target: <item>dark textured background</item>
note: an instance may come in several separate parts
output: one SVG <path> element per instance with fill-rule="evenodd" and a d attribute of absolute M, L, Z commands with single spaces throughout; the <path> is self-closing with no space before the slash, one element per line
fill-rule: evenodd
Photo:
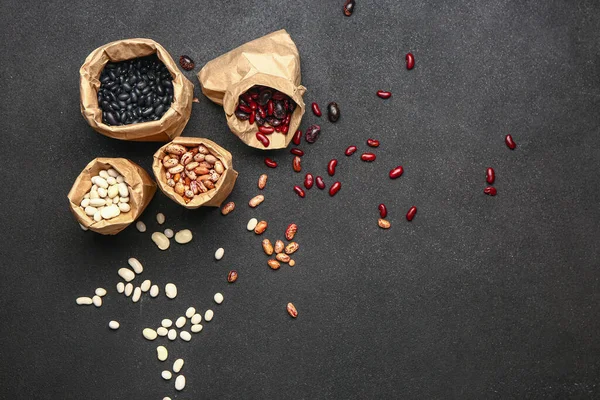
<path fill-rule="evenodd" d="M 40 2 L 27 0 L 4 3 L 0 19 L 1 44 L 0 83 L 2 210 L 0 340 L 0 397 L 15 399 L 175 399 L 462 398 L 591 398 L 600 396 L 600 329 L 599 124 L 600 4 L 596 1 L 360 1 L 352 18 L 342 16 L 341 1 L 203 1 L 163 2 L 77 1 Z M 78 69 L 89 52 L 106 42 L 129 37 L 152 37 L 176 58 L 185 52 L 195 59 L 198 71 L 207 61 L 235 47 L 279 28 L 287 28 L 300 50 L 306 103 L 338 101 L 343 116 L 336 126 L 307 112 L 302 127 L 321 122 L 323 135 L 315 145 L 305 145 L 304 171 L 325 175 L 326 161 L 337 156 L 342 190 L 334 199 L 314 188 L 301 200 L 291 190 L 303 178 L 292 171 L 287 150 L 272 154 L 282 165 L 267 172 L 261 152 L 248 148 L 228 131 L 222 109 L 201 95 L 194 73 L 187 73 L 200 99 L 183 135 L 211 138 L 231 151 L 240 176 L 231 198 L 239 207 L 225 218 L 215 208 L 188 212 L 158 192 L 142 218 L 150 230 L 144 235 L 131 227 L 114 238 L 81 231 L 69 212 L 66 194 L 85 163 L 98 156 L 126 156 L 148 169 L 157 144 L 128 143 L 105 138 L 88 127 L 79 113 Z M 186 391 L 176 395 L 172 383 L 162 381 L 154 343 L 142 339 L 141 329 L 182 314 L 189 305 L 217 310 L 215 319 L 189 343 L 167 343 L 171 358 L 185 358 Z M 266 218 L 270 224 L 266 237 L 279 238 L 290 221 L 299 223 L 297 267 L 269 270 L 258 238 L 244 229 L 250 217 Z M 146 267 L 143 277 L 160 284 L 176 282 L 180 293 L 175 301 L 145 297 L 137 304 L 116 293 L 117 271 L 131 255 L 139 258 Z M 149 239 L 159 210 L 168 216 L 164 227 L 193 229 L 194 242 L 160 253 Z M 356 144 L 362 151 L 369 136 L 382 140 L 372 165 L 342 155 L 347 145 Z M 75 306 L 75 297 L 90 294 L 100 285 L 110 290 L 102 309 Z M 245 204 L 256 193 L 257 176 L 269 172 L 266 201 L 254 211 Z M 498 197 L 483 196 L 485 167 L 496 168 Z M 387 203 L 393 228 L 386 232 L 377 227 L 377 203 Z M 386 178 L 390 167 L 403 164 L 406 174 L 395 182 Z M 407 72 L 403 57 L 408 50 L 416 55 L 416 69 Z M 294 321 L 284 311 L 287 302 L 294 301 L 301 315 Z M 224 278 L 231 267 L 240 272 L 238 283 L 229 286 Z M 386 102 L 374 96 L 377 89 L 390 89 L 394 96 Z M 510 152 L 502 140 L 510 132 L 519 146 Z M 403 216 L 412 204 L 420 210 L 411 224 Z M 225 303 L 217 307 L 211 300 L 216 291 L 224 292 Z M 212 253 L 221 246 L 227 250 L 224 259 L 216 263 Z M 122 322 L 116 333 L 106 327 L 111 318 Z"/>

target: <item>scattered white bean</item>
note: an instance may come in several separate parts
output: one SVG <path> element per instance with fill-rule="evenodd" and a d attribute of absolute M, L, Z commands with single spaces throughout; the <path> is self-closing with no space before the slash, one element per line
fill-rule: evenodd
<path fill-rule="evenodd" d="M 214 296 L 214 300 L 217 304 L 221 304 L 223 302 L 224 298 L 224 296 L 220 293 L 216 293 Z"/>
<path fill-rule="evenodd" d="M 191 334 L 189 332 L 185 331 L 181 331 L 180 334 L 180 338 L 185 341 L 188 342 L 191 340 Z"/>
<path fill-rule="evenodd" d="M 142 221 L 137 221 L 136 223 L 136 227 L 139 232 L 146 232 L 146 228 L 147 230 L 145 223 Z"/>
<path fill-rule="evenodd" d="M 156 216 L 157 223 L 161 225 L 164 224 L 164 223 L 166 219 L 164 214 L 162 213 L 158 213 Z"/>
<path fill-rule="evenodd" d="M 112 320 L 109 323 L 109 328 L 113 330 L 115 330 L 119 329 L 120 325 L 118 321 Z"/>
<path fill-rule="evenodd" d="M 154 298 L 155 297 L 157 297 L 159 293 L 159 289 L 158 285 L 152 285 L 150 289 L 150 296 Z"/>
<path fill-rule="evenodd" d="M 128 298 L 133 292 L 134 288 L 132 283 L 128 283 L 125 287 L 124 293 Z"/>
<path fill-rule="evenodd" d="M 202 331 L 203 327 L 201 324 L 195 324 L 191 326 L 191 331 L 194 333 L 198 333 Z"/>
<path fill-rule="evenodd" d="M 168 350 L 163 346 L 158 346 L 157 349 L 157 357 L 159 360 L 160 361 L 165 361 L 168 357 Z"/>
<path fill-rule="evenodd" d="M 92 301 L 95 307 L 96 306 L 98 308 L 102 306 L 102 298 L 99 296 L 95 295 L 94 297 L 93 295 Z"/>
<path fill-rule="evenodd" d="M 164 230 L 164 234 L 168 239 L 173 238 L 174 234 L 173 230 L 171 229 L 166 229 Z"/>
<path fill-rule="evenodd" d="M 135 277 L 135 276 L 134 272 L 127 268 L 120 268 L 118 271 L 118 275 L 123 278 L 126 282 L 128 282 L 132 281 Z"/>
<path fill-rule="evenodd" d="M 168 339 L 172 341 L 174 341 L 177 337 L 177 331 L 174 329 L 170 329 L 168 332 Z"/>
<path fill-rule="evenodd" d="M 180 375 L 176 377 L 175 383 L 175 387 L 177 391 L 182 391 L 185 387 L 186 382 L 185 377 L 186 376 Z"/>
<path fill-rule="evenodd" d="M 98 288 L 95 290 L 95 294 L 101 297 L 105 296 L 107 293 L 106 289 L 102 288 Z"/>
<path fill-rule="evenodd" d="M 128 261 L 128 263 L 133 270 L 136 274 L 141 274 L 143 271 L 143 267 L 141 263 L 135 258 L 129 258 Z"/>
<path fill-rule="evenodd" d="M 135 287 L 132 297 L 132 300 L 134 303 L 139 301 L 141 297 L 141 288 L 139 287 Z"/>
<path fill-rule="evenodd" d="M 250 219 L 247 225 L 247 230 L 249 231 L 253 231 L 256 227 L 257 223 L 258 225 L 258 220 L 255 218 L 251 218 L 253 219 Z"/>
<path fill-rule="evenodd" d="M 204 319 L 206 322 L 210 322 L 213 318 L 214 314 L 214 312 L 210 309 L 205 312 Z"/>
<path fill-rule="evenodd" d="M 144 330 L 143 328 L 143 336 L 148 340 L 152 341 L 156 339 L 157 337 L 157 332 L 153 329 L 149 328 L 145 328 Z"/>
<path fill-rule="evenodd" d="M 172 320 L 170 319 L 164 319 L 161 321 L 161 325 L 166 328 L 170 328 L 173 324 Z"/>
<path fill-rule="evenodd" d="M 168 329 L 164 327 L 161 326 L 156 329 L 158 336 L 164 337 L 167 336 L 168 332 Z"/>
<path fill-rule="evenodd" d="M 161 377 L 165 380 L 170 380 L 172 377 L 172 373 L 170 371 L 166 370 L 165 370 L 161 372 Z M 166 399 L 168 398 L 165 398 L 162 400 Z"/>
<path fill-rule="evenodd" d="M 165 293 L 168 298 L 171 299 L 175 298 L 177 295 L 177 288 L 174 283 L 169 283 L 165 285 Z"/>
<path fill-rule="evenodd" d="M 176 320 L 175 325 L 177 328 L 181 328 L 185 325 L 187 321 L 185 317 L 183 315 Z"/>
<path fill-rule="evenodd" d="M 202 316 L 198 313 L 197 313 L 193 315 L 191 319 L 191 323 L 195 325 L 195 324 L 199 324 L 202 320 Z"/>
<path fill-rule="evenodd" d="M 215 259 L 217 260 L 221 260 L 223 258 L 224 254 L 224 249 L 222 248 L 220 248 L 216 250 L 215 255 Z"/>
<path fill-rule="evenodd" d="M 151 237 L 152 240 L 157 246 L 160 250 L 164 250 L 168 249 L 170 245 L 170 241 L 169 238 L 162 233 L 160 232 L 154 232 Z"/>
<path fill-rule="evenodd" d="M 196 313 L 196 309 L 193 307 L 189 307 L 186 311 L 185 316 L 188 318 L 192 318 Z"/>
<path fill-rule="evenodd" d="M 180 244 L 186 244 L 188 243 L 192 240 L 193 236 L 192 232 L 188 229 L 185 229 L 180 231 L 175 234 L 175 241 Z"/>
<path fill-rule="evenodd" d="M 144 292 L 144 293 L 149 291 L 151 287 L 151 281 L 149 280 L 144 280 L 141 285 L 140 287 L 142 292 Z"/>
<path fill-rule="evenodd" d="M 175 359 L 173 366 L 173 372 L 178 373 L 180 372 L 184 364 L 184 360 L 180 358 L 176 360 Z"/>
<path fill-rule="evenodd" d="M 116 289 L 118 293 L 123 293 L 125 289 L 125 284 L 123 282 L 119 282 L 116 286 Z"/>
<path fill-rule="evenodd" d="M 93 302 L 92 298 L 88 297 L 79 297 L 76 299 L 76 303 L 79 305 L 91 305 Z"/>

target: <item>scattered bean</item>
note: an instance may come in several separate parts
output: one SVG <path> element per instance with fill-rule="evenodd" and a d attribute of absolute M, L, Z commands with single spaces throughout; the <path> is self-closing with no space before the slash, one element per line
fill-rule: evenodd
<path fill-rule="evenodd" d="M 398 166 L 389 171 L 389 176 L 391 179 L 395 179 L 399 177 L 403 174 L 404 170 L 402 166 Z"/>
<path fill-rule="evenodd" d="M 284 251 L 284 249 L 285 245 L 284 245 L 283 241 L 279 240 L 278 239 L 275 243 L 274 249 L 275 253 L 279 254 L 280 253 Z"/>
<path fill-rule="evenodd" d="M 486 180 L 488 184 L 493 184 L 495 180 L 495 173 L 494 169 L 490 167 L 486 169 Z"/>
<path fill-rule="evenodd" d="M 377 90 L 377 96 L 383 99 L 389 99 L 392 95 L 392 93 L 388 91 L 379 90 L 378 92 Z"/>
<path fill-rule="evenodd" d="M 166 296 L 170 299 L 174 299 L 177 295 L 177 289 L 176 285 L 172 283 L 169 283 L 165 285 L 165 292 Z"/>
<path fill-rule="evenodd" d="M 173 238 L 174 234 L 174 232 L 173 230 L 168 228 L 169 229 L 165 229 L 164 232 L 163 232 L 166 237 L 170 239 Z"/>
<path fill-rule="evenodd" d="M 175 381 L 175 389 L 178 391 L 182 391 L 185 387 L 186 383 L 185 376 L 181 375 L 178 375 Z"/>
<path fill-rule="evenodd" d="M 146 232 L 146 226 L 144 222 L 142 221 L 137 221 L 136 223 L 136 227 L 139 232 Z"/>
<path fill-rule="evenodd" d="M 312 110 L 315 115 L 319 117 L 323 116 L 322 115 L 322 113 L 317 103 L 315 102 L 314 101 L 311 105 Z"/>
<path fill-rule="evenodd" d="M 506 145 L 510 148 L 509 149 L 513 150 L 516 148 L 516 144 L 513 139 L 511 135 L 509 134 L 510 135 L 506 135 L 505 140 Z"/>
<path fill-rule="evenodd" d="M 268 225 L 266 221 L 262 220 L 263 221 L 258 222 L 254 230 L 255 234 L 260 235 L 266 230 Z"/>
<path fill-rule="evenodd" d="M 92 298 L 88 297 L 79 297 L 76 299 L 76 303 L 79 305 L 89 305 L 93 304 L 93 302 Z"/>
<path fill-rule="evenodd" d="M 280 268 L 280 263 L 274 259 L 269 259 L 267 263 L 271 269 L 276 270 Z"/>
<path fill-rule="evenodd" d="M 168 237 L 161 232 L 154 232 L 151 237 L 152 241 L 156 244 L 159 249 L 164 251 L 164 250 L 168 249 L 170 245 L 170 241 Z"/>
<path fill-rule="evenodd" d="M 98 296 L 102 297 L 106 295 L 107 293 L 106 289 L 102 288 L 98 288 L 95 290 L 95 294 Z"/>
<path fill-rule="evenodd" d="M 386 204 L 381 203 L 378 207 L 381 219 L 386 218 L 387 214 L 387 209 L 385 205 Z"/>
<path fill-rule="evenodd" d="M 141 297 L 141 288 L 139 287 L 135 287 L 132 297 L 132 302 L 134 302 L 134 303 L 139 301 Z"/>
<path fill-rule="evenodd" d="M 305 174 L 304 185 L 306 189 L 310 189 L 313 187 L 314 181 L 313 175 L 309 173 Z"/>
<path fill-rule="evenodd" d="M 179 317 L 178 317 L 175 323 L 175 325 L 177 328 L 181 328 L 185 325 L 187 321 L 185 316 L 181 316 Z"/>
<path fill-rule="evenodd" d="M 285 253 L 289 255 L 293 254 L 294 253 L 298 250 L 299 246 L 300 245 L 296 242 L 290 242 L 285 248 Z M 290 240 L 292 239 L 287 239 Z"/>
<path fill-rule="evenodd" d="M 165 361 L 168 357 L 168 350 L 163 346 L 158 346 L 156 350 L 157 350 L 157 357 L 159 361 Z"/>
<path fill-rule="evenodd" d="M 379 218 L 378 221 L 378 225 L 383 229 L 389 229 L 391 225 L 389 221 L 388 221 L 383 218 Z"/>
<path fill-rule="evenodd" d="M 175 234 L 175 241 L 180 244 L 186 244 L 188 243 L 192 240 L 193 236 L 192 232 L 188 229 L 185 229 L 180 231 Z"/>
<path fill-rule="evenodd" d="M 125 287 L 124 293 L 126 297 L 127 297 L 131 296 L 134 290 L 133 284 L 132 283 L 128 283 Z"/>
<path fill-rule="evenodd" d="M 111 330 L 115 330 L 119 329 L 120 325 L 118 321 L 112 320 L 109 323 L 109 327 Z"/>
<path fill-rule="evenodd" d="M 376 157 L 377 156 L 373 153 L 363 153 L 361 156 L 361 160 L 368 162 L 370 162 L 375 161 Z"/>
<path fill-rule="evenodd" d="M 134 272 L 127 268 L 120 268 L 118 271 L 118 275 L 123 278 L 126 282 L 128 282 L 132 281 L 135 277 L 135 276 Z"/>
<path fill-rule="evenodd" d="M 214 316 L 214 312 L 210 309 L 205 312 L 204 319 L 206 322 L 210 322 L 213 318 Z"/>
<path fill-rule="evenodd" d="M 233 270 L 228 273 L 227 280 L 230 283 L 232 283 L 236 281 L 238 277 L 238 275 L 237 271 Z"/>
<path fill-rule="evenodd" d="M 300 145 L 302 136 L 302 132 L 301 130 L 297 130 L 292 139 L 292 142 L 296 145 Z"/>
<path fill-rule="evenodd" d="M 192 328 L 190 328 L 193 333 L 198 333 L 202 331 L 203 327 L 201 324 L 195 324 L 190 327 Z"/>
<path fill-rule="evenodd" d="M 265 158 L 264 161 L 266 166 L 270 168 L 276 168 L 278 164 L 273 160 L 269 158 Z"/>
<path fill-rule="evenodd" d="M 414 206 L 412 206 L 409 210 L 406 215 L 406 219 L 409 221 L 412 221 L 417 212 L 417 208 Z"/>
<path fill-rule="evenodd" d="M 235 203 L 233 202 L 228 202 L 222 207 L 221 211 L 222 215 L 226 215 L 232 212 L 235 208 Z"/>
<path fill-rule="evenodd" d="M 325 189 L 325 184 L 321 176 L 318 176 L 315 178 L 317 187 L 321 190 Z"/>
<path fill-rule="evenodd" d="M 150 289 L 150 296 L 154 298 L 158 296 L 159 292 L 159 288 L 158 285 L 152 285 Z"/>
<path fill-rule="evenodd" d="M 338 181 L 337 181 L 330 187 L 329 192 L 330 196 L 334 196 L 338 193 L 341 188 L 341 183 Z"/>
<path fill-rule="evenodd" d="M 367 145 L 370 147 L 379 147 L 380 143 L 379 140 L 372 139 L 368 139 L 367 141 Z"/>
<path fill-rule="evenodd" d="M 315 143 L 317 140 L 320 133 L 321 129 L 319 125 L 311 125 L 307 130 L 305 134 L 305 140 L 310 144 Z"/>
<path fill-rule="evenodd" d="M 170 341 L 174 341 L 177 337 L 177 331 L 174 329 L 170 329 L 167 336 Z"/>
<path fill-rule="evenodd" d="M 288 263 L 290 260 L 290 256 L 284 253 L 280 253 L 276 255 L 276 260 L 284 263 Z"/>
<path fill-rule="evenodd" d="M 355 0 L 346 0 L 344 4 L 343 11 L 345 16 L 350 17 L 352 14 L 354 10 L 355 6 Z"/>
<path fill-rule="evenodd" d="M 157 333 L 158 336 L 162 337 L 166 337 L 168 334 L 168 329 L 162 326 L 156 329 Z"/>
<path fill-rule="evenodd" d="M 266 255 L 267 254 L 269 256 L 273 254 L 274 249 L 269 239 L 264 239 L 262 242 L 262 247 Z"/>
<path fill-rule="evenodd" d="M 255 137 L 256 135 L 257 140 L 259 140 L 264 147 L 268 147 L 270 145 L 270 141 L 266 135 L 259 131 L 260 132 L 256 132 Z"/>
<path fill-rule="evenodd" d="M 253 208 L 257 207 L 259 205 L 264 201 L 265 197 L 262 195 L 257 195 L 249 201 L 249 206 Z"/>
<path fill-rule="evenodd" d="M 191 339 L 191 334 L 187 331 L 181 331 L 180 334 L 179 333 L 181 339 L 187 342 L 189 342 Z"/>
<path fill-rule="evenodd" d="M 291 267 L 295 266 L 296 263 L 295 260 L 291 259 L 290 260 L 288 263 L 289 266 Z"/>
<path fill-rule="evenodd" d="M 119 294 L 123 293 L 125 289 L 125 284 L 123 282 L 119 282 L 116 286 L 116 289 Z"/>
<path fill-rule="evenodd" d="M 186 55 L 181 55 L 179 61 L 180 65 L 184 70 L 189 71 L 195 68 L 195 63 L 190 57 Z"/>
<path fill-rule="evenodd" d="M 129 258 L 128 261 L 128 263 L 133 270 L 136 274 L 141 274 L 143 271 L 143 267 L 141 263 L 135 258 Z"/>
<path fill-rule="evenodd" d="M 161 326 L 166 328 L 170 328 L 173 324 L 172 320 L 170 319 L 163 319 L 161 322 Z"/>
<path fill-rule="evenodd" d="M 290 241 L 294 239 L 295 235 L 296 234 L 298 229 L 297 224 L 293 223 L 289 224 L 285 231 L 285 234 L 286 240 Z"/>
<path fill-rule="evenodd" d="M 161 376 L 164 380 L 168 380 L 172 379 L 172 373 L 170 371 L 166 370 L 165 370 L 161 372 Z"/>
<path fill-rule="evenodd" d="M 301 163 L 301 157 L 297 156 L 295 156 L 292 163 L 293 165 L 293 169 L 295 172 L 299 172 L 302 170 Z"/>
<path fill-rule="evenodd" d="M 223 294 L 219 293 L 216 293 L 214 296 L 214 300 L 217 304 L 221 304 L 223 302 L 224 298 Z"/>
<path fill-rule="evenodd" d="M 305 193 L 304 191 L 300 186 L 296 185 L 293 189 L 299 197 L 303 198 L 305 197 Z"/>
<path fill-rule="evenodd" d="M 265 188 L 267 183 L 268 176 L 267 174 L 263 174 L 259 177 L 258 184 L 258 188 L 261 190 Z"/>
<path fill-rule="evenodd" d="M 173 372 L 178 373 L 180 372 L 184 364 L 184 360 L 180 358 L 176 360 L 175 360 L 172 368 Z"/>
<path fill-rule="evenodd" d="M 224 249 L 222 248 L 220 248 L 216 250 L 215 255 L 214 255 L 216 260 L 221 260 L 223 258 L 224 254 Z"/>
<path fill-rule="evenodd" d="M 142 333 L 143 333 L 144 338 L 151 341 L 155 340 L 157 338 L 157 334 L 155 330 L 150 328 L 145 328 Z"/>
<path fill-rule="evenodd" d="M 202 317 L 199 313 L 195 313 L 191 318 L 191 323 L 194 325 L 200 324 L 201 320 L 202 322 Z"/>
<path fill-rule="evenodd" d="M 292 302 L 288 303 L 286 308 L 288 313 L 291 317 L 296 318 L 298 315 L 296 308 Z"/>
<path fill-rule="evenodd" d="M 406 60 L 406 66 L 408 70 L 414 69 L 415 61 L 413 54 L 409 52 L 410 53 L 407 53 L 405 58 Z"/>
<path fill-rule="evenodd" d="M 164 214 L 162 213 L 158 213 L 156 216 L 156 220 L 159 225 L 165 224 L 164 223 L 166 219 Z"/>
<path fill-rule="evenodd" d="M 490 196 L 495 196 L 497 193 L 497 189 L 495 187 L 489 186 L 484 189 L 484 193 Z"/>
<path fill-rule="evenodd" d="M 247 230 L 249 231 L 253 231 L 256 227 L 258 223 L 258 221 L 256 218 L 251 218 L 247 224 Z"/>
<path fill-rule="evenodd" d="M 295 155 L 301 157 L 305 154 L 304 153 L 301 149 L 297 148 L 292 148 L 290 151 L 290 153 Z"/>
<path fill-rule="evenodd" d="M 338 162 L 337 159 L 334 159 L 330 160 L 327 167 L 328 173 L 330 176 L 334 176 L 335 174 L 336 167 Z"/>
<path fill-rule="evenodd" d="M 345 150 L 345 154 L 346 156 L 350 156 L 356 152 L 357 151 L 357 147 L 353 145 L 351 145 Z"/>
<path fill-rule="evenodd" d="M 335 102 L 330 102 L 327 107 L 328 113 L 328 118 L 330 122 L 335 123 L 339 119 L 340 115 L 340 110 L 338 104 Z"/>

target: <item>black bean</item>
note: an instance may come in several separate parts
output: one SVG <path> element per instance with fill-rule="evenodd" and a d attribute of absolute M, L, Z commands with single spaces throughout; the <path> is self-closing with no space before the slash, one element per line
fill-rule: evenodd
<path fill-rule="evenodd" d="M 340 116 L 340 111 L 339 106 L 334 102 L 330 102 L 327 107 L 328 113 L 328 119 L 332 122 L 334 123 L 338 120 Z"/>
<path fill-rule="evenodd" d="M 110 72 L 108 73 L 110 78 L 110 80 L 114 82 L 117 78 L 116 74 L 112 71 L 108 71 Z"/>
<path fill-rule="evenodd" d="M 165 111 L 164 108 L 164 104 L 163 106 L 162 104 L 155 108 L 155 114 L 161 118 Z"/>
<path fill-rule="evenodd" d="M 116 125 L 118 124 L 118 120 L 116 119 L 114 114 L 111 112 L 107 112 L 106 114 L 106 118 L 105 118 L 107 122 L 111 125 Z"/>
<path fill-rule="evenodd" d="M 147 75 L 149 79 L 154 80 L 155 78 L 155 74 L 151 71 L 149 71 Z"/>
<path fill-rule="evenodd" d="M 103 83 L 108 83 L 110 80 L 110 76 L 106 75 L 100 78 L 100 82 Z"/>
<path fill-rule="evenodd" d="M 155 108 L 161 104 L 162 104 L 162 102 L 161 98 L 155 98 L 157 99 L 153 101 L 152 107 Z"/>
<path fill-rule="evenodd" d="M 137 84 L 137 88 L 141 90 L 142 89 L 144 89 L 147 85 L 147 83 L 146 82 L 142 80 L 143 81 L 138 82 Z"/>
<path fill-rule="evenodd" d="M 142 111 L 142 116 L 146 116 L 144 117 L 151 115 L 154 111 L 155 110 L 151 107 L 147 108 Z"/>
<path fill-rule="evenodd" d="M 156 88 L 157 93 L 161 96 L 163 96 L 165 94 L 165 90 L 163 86 L 162 85 L 158 85 Z"/>
<path fill-rule="evenodd" d="M 130 98 L 130 95 L 127 93 L 122 93 L 118 95 L 118 99 L 121 100 L 126 100 Z"/>
<path fill-rule="evenodd" d="M 125 82 L 122 86 L 123 90 L 127 91 L 125 92 L 130 92 L 132 90 L 132 86 L 129 83 Z"/>
<path fill-rule="evenodd" d="M 152 87 L 148 86 L 146 87 L 142 90 L 142 94 L 145 94 L 143 95 L 150 93 L 152 91 Z"/>
<path fill-rule="evenodd" d="M 133 104 L 128 104 L 126 108 L 128 111 L 132 110 L 134 106 Z"/>
<path fill-rule="evenodd" d="M 137 103 L 138 99 L 138 97 L 135 92 L 131 92 L 131 93 L 130 97 L 133 103 Z"/>
<path fill-rule="evenodd" d="M 152 97 L 151 95 L 148 95 L 145 99 L 144 105 L 145 103 L 146 107 L 150 107 L 151 106 L 153 102 Z"/>
<path fill-rule="evenodd" d="M 120 101 L 119 99 L 118 104 L 121 108 L 126 108 L 127 104 L 127 103 L 121 100 Z"/>
<path fill-rule="evenodd" d="M 117 102 L 113 102 L 111 103 L 111 107 L 114 111 L 118 111 L 120 108 L 119 104 Z"/>
<path fill-rule="evenodd" d="M 170 97 L 166 96 L 161 98 L 163 99 L 161 100 L 162 104 L 168 105 L 169 104 L 170 104 L 169 98 Z"/>

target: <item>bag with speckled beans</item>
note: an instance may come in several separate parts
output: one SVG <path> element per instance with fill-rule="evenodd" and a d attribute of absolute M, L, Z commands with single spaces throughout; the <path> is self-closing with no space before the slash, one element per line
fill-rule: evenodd
<path fill-rule="evenodd" d="M 243 45 L 208 62 L 198 74 L 203 93 L 212 101 L 223 106 L 230 130 L 249 146 L 264 150 L 286 148 L 300 125 L 305 109 L 303 98 L 306 88 L 301 85 L 300 57 L 296 46 L 288 33 L 284 30 L 279 30 Z M 267 86 L 277 90 L 289 96 L 297 105 L 291 117 L 288 134 L 274 134 L 269 137 L 270 145 L 266 147 L 256 138 L 257 126 L 245 120 L 239 120 L 235 115 L 235 111 L 238 105 L 239 96 L 255 85 Z"/>
<path fill-rule="evenodd" d="M 181 134 L 190 117 L 193 98 L 193 85 L 181 72 L 167 51 L 159 44 L 151 39 L 125 39 L 109 43 L 98 48 L 89 55 L 80 69 L 80 103 L 81 113 L 90 126 L 98 132 L 106 136 L 121 140 L 159 142 L 169 141 Z M 159 60 L 163 62 L 173 77 L 173 100 L 169 108 L 159 120 L 116 126 L 106 125 L 102 120 L 102 110 L 99 106 L 97 96 L 100 85 L 99 78 L 105 65 L 109 62 L 118 62 L 146 56 L 156 54 Z"/>

